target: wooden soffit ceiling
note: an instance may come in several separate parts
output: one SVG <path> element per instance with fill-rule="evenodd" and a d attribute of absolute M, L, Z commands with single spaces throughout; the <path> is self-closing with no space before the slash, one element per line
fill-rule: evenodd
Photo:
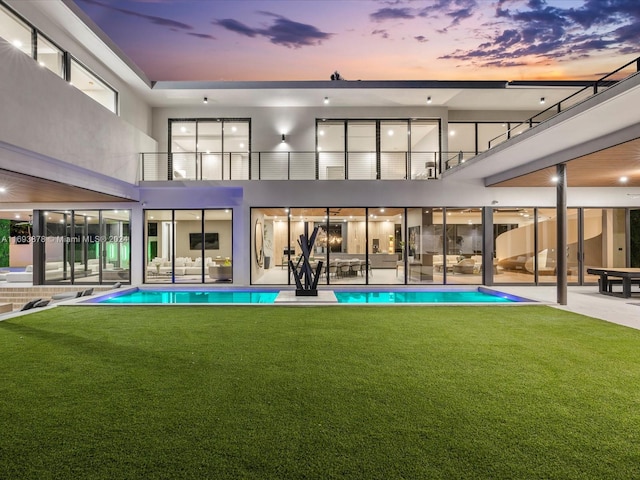
<path fill-rule="evenodd" d="M 0 185 L 6 190 L 0 193 L 0 204 L 35 203 L 58 203 L 81 202 L 87 203 L 96 202 L 115 202 L 132 201 L 129 199 L 102 193 L 59 182 L 5 170 L 0 170 Z"/>
<path fill-rule="evenodd" d="M 567 167 L 567 186 L 572 187 L 640 187 L 640 138 L 576 158 L 566 163 Z M 552 179 L 556 174 L 556 167 L 553 166 L 518 177 L 491 185 L 493 187 L 548 187 L 554 184 Z M 627 178 L 626 184 L 621 181 L 622 176 Z"/>

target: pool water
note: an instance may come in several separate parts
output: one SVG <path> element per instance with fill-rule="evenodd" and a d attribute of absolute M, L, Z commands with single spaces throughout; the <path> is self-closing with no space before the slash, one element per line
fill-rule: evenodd
<path fill-rule="evenodd" d="M 277 291 L 172 291 L 139 290 L 122 295 L 107 298 L 99 300 L 99 303 L 116 304 L 273 304 L 279 292 Z"/>
<path fill-rule="evenodd" d="M 218 291 L 195 291 L 187 290 L 183 291 L 169 290 L 138 290 L 116 295 L 93 299 L 92 303 L 117 304 L 274 304 L 278 295 L 279 291 L 234 291 L 230 290 Z M 511 303 L 526 300 L 497 292 L 481 289 L 470 291 L 334 291 L 338 303 L 345 304 L 391 304 L 478 303 Z M 313 303 L 314 297 L 300 297 L 301 301 Z"/>
<path fill-rule="evenodd" d="M 383 304 L 406 303 L 511 303 L 519 300 L 512 297 L 488 293 L 481 291 L 417 291 L 395 292 L 384 292 L 334 292 L 337 298 L 339 303 L 378 303 Z"/>

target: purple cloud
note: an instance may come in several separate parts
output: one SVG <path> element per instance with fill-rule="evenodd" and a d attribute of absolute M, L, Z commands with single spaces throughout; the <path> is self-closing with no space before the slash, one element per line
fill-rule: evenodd
<path fill-rule="evenodd" d="M 216 40 L 216 37 L 213 36 L 208 34 L 196 33 L 190 33 L 192 32 L 186 34 L 199 38 L 205 39 Z"/>
<path fill-rule="evenodd" d="M 411 19 L 415 18 L 415 14 L 412 13 L 411 9 L 407 8 L 382 8 L 371 14 L 370 15 L 371 20 L 378 22 L 388 20 L 407 19 Z"/>
<path fill-rule="evenodd" d="M 521 58 L 532 56 L 542 62 L 548 59 L 560 59 L 588 55 L 595 50 L 612 50 L 620 54 L 640 46 L 640 3 L 636 0 L 584 0 L 583 6 L 565 8 L 550 6 L 546 0 L 529 0 L 524 8 L 516 9 L 506 8 L 511 0 L 498 0 L 495 10 L 495 18 L 500 22 L 495 24 L 498 28 L 490 35 L 489 40 L 481 43 L 475 48 L 467 50 L 458 50 L 439 58 L 471 62 L 476 65 L 490 67 L 522 64 Z M 454 18 L 465 18 L 461 8 L 455 11 L 459 16 Z M 466 1 L 468 8 L 474 0 L 455 0 L 455 3 Z"/>
<path fill-rule="evenodd" d="M 372 35 L 378 35 L 385 39 L 388 39 L 389 37 L 389 33 L 384 29 L 377 29 L 372 31 Z"/>
<path fill-rule="evenodd" d="M 117 7 L 95 0 L 80 0 L 86 3 L 95 5 L 131 16 L 145 19 L 156 25 L 170 27 L 171 29 L 186 30 L 191 30 L 194 28 L 187 24 L 166 18 L 143 14 L 130 10 Z"/>
<path fill-rule="evenodd" d="M 421 35 L 417 36 L 415 36 L 414 39 L 421 43 L 424 43 L 430 41 L 425 36 Z"/>
<path fill-rule="evenodd" d="M 268 12 L 259 12 L 275 19 L 270 27 L 262 29 L 253 28 L 233 19 L 227 19 L 217 20 L 212 23 L 239 34 L 250 37 L 263 36 L 268 38 L 272 43 L 290 48 L 299 48 L 303 46 L 309 46 L 318 45 L 331 38 L 333 34 L 320 31 L 314 26 L 293 21 L 282 16 Z"/>
<path fill-rule="evenodd" d="M 240 22 L 233 19 L 220 19 L 222 20 L 217 20 L 212 23 L 233 32 L 250 37 L 254 37 L 258 35 L 258 31 L 251 28 L 245 25 Z"/>

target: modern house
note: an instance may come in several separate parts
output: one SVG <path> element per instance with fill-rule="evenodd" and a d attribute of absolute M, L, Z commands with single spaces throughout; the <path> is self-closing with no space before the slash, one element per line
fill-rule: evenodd
<path fill-rule="evenodd" d="M 332 80 L 320 81 L 240 82 L 151 82 L 71 0 L 0 0 L 0 230 L 0 283 L 29 282 L 35 285 L 131 283 L 265 285 L 294 285 L 292 275 L 301 253 L 299 235 L 318 229 L 312 257 L 325 285 L 578 284 L 596 283 L 586 268 L 640 266 L 640 59 L 620 58 L 620 69 L 597 81 L 358 81 Z"/>

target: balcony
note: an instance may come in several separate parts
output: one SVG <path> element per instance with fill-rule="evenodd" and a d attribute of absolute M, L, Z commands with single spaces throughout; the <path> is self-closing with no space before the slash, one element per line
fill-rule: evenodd
<path fill-rule="evenodd" d="M 169 180 L 184 181 L 211 180 L 221 181 L 230 180 L 421 180 L 438 179 L 441 169 L 441 159 L 445 153 L 429 151 L 407 152 L 314 152 L 272 151 L 268 152 L 223 152 L 211 153 L 193 152 L 165 153 L 153 152 L 140 154 L 140 177 L 142 181 L 165 181 Z"/>

